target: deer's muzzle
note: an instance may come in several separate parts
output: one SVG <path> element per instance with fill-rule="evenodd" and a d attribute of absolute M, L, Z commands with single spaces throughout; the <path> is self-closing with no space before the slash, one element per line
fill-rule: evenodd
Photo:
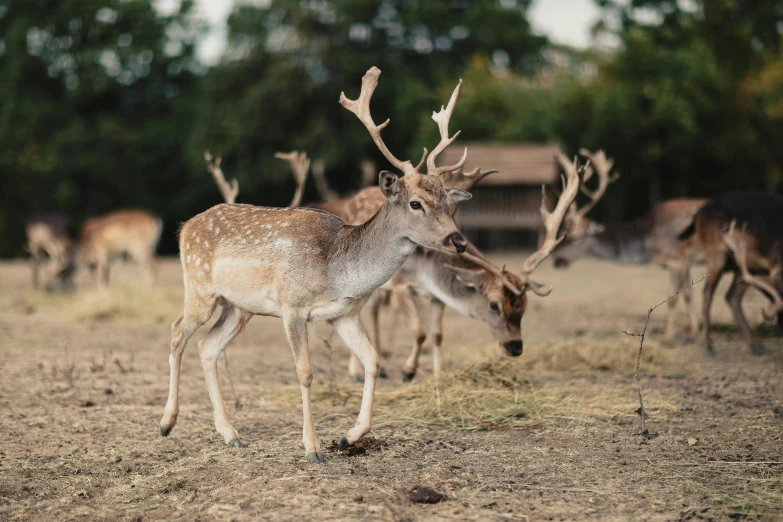
<path fill-rule="evenodd" d="M 466 241 L 462 235 L 458 232 L 454 232 L 445 238 L 443 243 L 445 247 L 450 243 L 452 243 L 456 250 L 460 254 L 464 252 L 466 248 Z"/>

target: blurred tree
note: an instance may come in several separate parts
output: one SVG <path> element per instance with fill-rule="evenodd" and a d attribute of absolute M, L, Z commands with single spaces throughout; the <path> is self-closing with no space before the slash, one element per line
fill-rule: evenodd
<path fill-rule="evenodd" d="M 176 104 L 190 88 L 201 65 L 192 57 L 197 27 L 190 13 L 192 2 L 186 0 L 172 16 L 160 16 L 149 1 L 93 0 L 1 0 L 0 9 L 0 75 L 0 187 L 4 200 L 0 213 L 0 255 L 21 254 L 24 218 L 34 212 L 60 210 L 79 218 L 127 206 L 147 207 L 170 219 L 182 215 L 169 213 L 171 196 L 181 191 L 183 168 L 181 157 L 183 123 L 188 119 L 187 111 Z"/>
<path fill-rule="evenodd" d="M 199 113 L 190 144 L 190 160 L 201 169 L 203 149 L 225 156 L 225 170 L 240 179 L 242 201 L 280 205 L 289 199 L 293 186 L 282 163 L 272 158 L 275 150 L 305 149 L 313 157 L 324 159 L 333 185 L 342 189 L 358 187 L 361 174 L 361 159 L 372 158 L 380 168 L 386 165 L 361 124 L 337 102 L 341 91 L 353 99 L 358 94 L 362 75 L 374 64 L 384 72 L 373 100 L 373 117 L 379 122 L 391 117 L 392 123 L 384 132 L 384 139 L 396 156 L 418 161 L 422 146 L 433 147 L 437 142 L 436 127 L 428 117 L 445 102 L 473 57 L 479 55 L 490 64 L 471 79 L 470 90 L 485 82 L 493 82 L 493 73 L 531 75 L 541 62 L 547 39 L 533 35 L 525 14 L 530 0 L 453 0 L 446 2 L 422 2 L 414 0 L 371 2 L 315 0 L 274 0 L 262 6 L 239 4 L 229 18 L 229 46 L 223 61 L 206 75 L 201 94 L 204 108 Z M 455 129 L 468 127 L 468 114 L 461 108 L 461 117 L 452 124 Z"/>

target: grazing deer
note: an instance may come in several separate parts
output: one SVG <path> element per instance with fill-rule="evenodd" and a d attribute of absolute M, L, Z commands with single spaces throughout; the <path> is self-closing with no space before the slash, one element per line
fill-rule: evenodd
<path fill-rule="evenodd" d="M 783 198 L 771 194 L 751 192 L 739 193 L 727 193 L 710 201 L 699 209 L 689 226 L 678 236 L 683 241 L 694 240 L 703 253 L 707 266 L 708 278 L 704 286 L 703 311 L 704 342 L 707 354 L 714 355 L 711 337 L 710 311 L 715 289 L 724 273 L 733 272 L 733 278 L 726 299 L 752 353 L 757 354 L 765 353 L 763 346 L 756 342 L 742 310 L 741 301 L 747 289 L 752 286 L 764 293 L 772 303 L 765 311 L 765 317 L 771 319 L 777 316 L 778 326 L 783 326 L 783 301 L 780 296 L 783 289 Z"/>
<path fill-rule="evenodd" d="M 74 259 L 75 233 L 70 220 L 62 214 L 42 214 L 28 219 L 25 224 L 25 228 L 31 260 L 33 275 L 33 287 L 38 290 L 41 280 L 41 271 L 43 271 L 43 286 L 55 289 L 65 289 L 71 285 L 74 271 Z"/>
<path fill-rule="evenodd" d="M 189 337 L 210 318 L 218 304 L 224 307 L 220 317 L 200 345 L 200 353 L 217 429 L 229 446 L 241 446 L 238 435 L 227 418 L 219 386 L 216 363 L 218 355 L 255 314 L 281 317 L 297 369 L 303 401 L 303 443 L 308 461 L 320 464 L 324 459 L 313 427 L 310 392 L 313 377 L 308 344 L 307 322 L 325 320 L 331 324 L 349 348 L 359 356 L 365 368 L 362 404 L 357 422 L 342 439 L 339 446 L 344 449 L 364 436 L 370 430 L 374 390 L 379 368 L 378 357 L 361 324 L 359 312 L 373 291 L 390 278 L 418 245 L 452 253 L 462 253 L 466 246 L 448 211 L 449 205 L 470 198 L 468 192 L 444 188 L 441 175 L 463 166 L 466 155 L 454 166 L 437 167 L 436 159 L 457 137 L 448 135 L 448 124 L 461 87 L 461 80 L 446 107 L 432 117 L 439 127 L 441 140 L 429 156 L 426 151 L 419 165 L 397 159 L 384 144 L 380 134 L 390 120 L 376 126 L 370 112 L 370 101 L 381 71 L 374 66 L 364 75 L 359 99 L 350 100 L 342 92 L 339 103 L 359 118 L 386 159 L 405 176 L 401 178 L 386 170 L 379 174 L 380 187 L 387 201 L 371 219 L 360 226 L 351 226 L 330 213 L 315 209 L 288 209 L 219 204 L 184 223 L 179 238 L 184 277 L 185 295 L 184 312 L 172 325 L 169 396 L 160 425 L 162 435 L 167 436 L 175 425 L 179 409 L 178 387 L 182 354 Z M 426 159 L 427 175 L 419 173 Z"/>
<path fill-rule="evenodd" d="M 150 285 L 154 282 L 155 272 L 155 252 L 162 230 L 162 219 L 142 210 L 120 210 L 88 220 L 83 226 L 78 246 L 77 258 L 80 265 L 85 265 L 95 269 L 98 288 L 102 288 L 109 283 L 110 264 L 114 256 L 125 253 L 141 265 L 146 283 Z"/>
<path fill-rule="evenodd" d="M 567 176 L 566 192 L 560 199 L 552 217 L 542 206 L 547 240 L 523 267 L 522 273 L 518 276 L 492 264 L 469 242 L 466 253 L 458 257 L 418 247 L 384 289 L 391 290 L 408 320 L 414 337 L 414 345 L 403 370 L 403 378 L 409 381 L 415 376 L 422 347 L 429 336 L 433 351 L 434 374 L 439 375 L 441 368 L 442 320 L 446 304 L 465 315 L 477 318 L 486 324 L 507 354 L 518 357 L 522 352 L 521 320 L 527 305 L 526 289 L 530 289 L 539 295 L 549 295 L 529 279 L 529 275 L 557 243 L 556 234 L 565 213 L 578 193 L 579 178 L 576 166 L 559 153 L 557 158 Z M 321 203 L 318 208 L 330 211 L 350 223 L 364 223 L 383 205 L 384 197 L 375 187 L 364 189 L 352 196 Z M 443 176 L 444 185 L 467 191 L 486 176 L 496 171 L 482 171 L 478 168 L 468 174 L 461 169 Z M 376 293 L 369 303 L 375 340 L 380 338 L 379 313 L 380 304 L 387 296 Z M 428 328 L 424 327 L 423 314 L 418 299 L 427 298 L 430 302 Z M 349 366 L 349 374 L 356 379 L 361 377 L 358 359 L 352 354 Z M 453 204 L 449 211 L 453 216 L 458 207 Z"/>
<path fill-rule="evenodd" d="M 582 208 L 572 207 L 565 221 L 565 239 L 554 255 L 554 267 L 566 268 L 579 257 L 590 256 L 625 264 L 641 264 L 654 263 L 669 271 L 669 295 L 676 295 L 668 301 L 666 324 L 663 342 L 667 344 L 671 343 L 674 331 L 674 309 L 676 305 L 678 291 L 687 285 L 690 280 L 690 269 L 697 257 L 698 250 L 692 241 L 678 242 L 677 237 L 690 223 L 694 214 L 708 200 L 704 199 L 674 199 L 655 204 L 645 216 L 631 222 L 611 225 L 602 225 L 585 217 L 605 192 L 608 185 L 620 177 L 617 173 L 610 177 L 613 160 L 607 158 L 602 150 L 593 154 L 583 148 L 580 153 L 589 158 L 599 178 L 599 186 L 595 192 L 583 191 L 591 200 Z M 690 334 L 695 337 L 698 331 L 698 318 L 692 303 L 692 293 L 688 290 L 682 292 L 690 322 Z"/>

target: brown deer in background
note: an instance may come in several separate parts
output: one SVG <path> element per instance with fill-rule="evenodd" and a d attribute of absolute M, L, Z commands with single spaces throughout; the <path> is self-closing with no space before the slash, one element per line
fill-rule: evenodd
<path fill-rule="evenodd" d="M 87 220 L 82 229 L 78 245 L 77 260 L 79 265 L 91 267 L 95 270 L 98 289 L 109 284 L 109 275 L 112 258 L 121 254 L 127 254 L 141 265 L 146 285 L 152 285 L 155 278 L 155 252 L 162 230 L 162 219 L 143 210 L 119 210 Z"/>
<path fill-rule="evenodd" d="M 657 264 L 669 272 L 669 295 L 674 295 L 690 282 L 690 268 L 698 256 L 698 250 L 692 241 L 680 241 L 676 238 L 690 223 L 694 214 L 708 200 L 704 199 L 672 199 L 654 205 L 647 214 L 636 220 L 626 223 L 603 225 L 586 218 L 586 214 L 594 207 L 610 183 L 618 179 L 619 174 L 609 175 L 614 162 L 601 151 L 594 153 L 583 149 L 579 152 L 589 159 L 600 180 L 598 189 L 595 193 L 584 191 L 591 199 L 583 208 L 572 208 L 565 220 L 565 239 L 554 255 L 554 265 L 558 268 L 566 268 L 577 259 L 588 256 L 625 264 Z M 690 289 L 682 293 L 688 312 L 691 335 L 695 337 L 698 332 L 698 318 L 692 303 L 692 295 Z M 674 331 L 674 311 L 677 297 L 668 300 L 668 304 L 664 343 L 671 343 Z"/>
<path fill-rule="evenodd" d="M 755 354 L 762 354 L 766 351 L 755 339 L 741 308 L 742 298 L 749 287 L 756 287 L 773 303 L 764 311 L 768 320 L 777 317 L 779 327 L 783 326 L 783 301 L 780 296 L 783 289 L 783 198 L 771 194 L 746 192 L 742 193 L 727 193 L 710 201 L 699 209 L 689 226 L 678 236 L 684 241 L 693 241 L 702 252 L 707 265 L 708 278 L 704 287 L 703 310 L 704 343 L 708 354 L 714 355 L 711 333 L 710 309 L 715 290 L 723 274 L 732 271 L 733 277 L 726 299 L 751 351 Z"/>
<path fill-rule="evenodd" d="M 43 286 L 58 290 L 70 288 L 75 270 L 74 259 L 74 250 L 76 243 L 76 234 L 71 222 L 66 216 L 59 214 L 42 214 L 28 219 L 25 224 L 25 230 L 27 238 L 27 248 L 31 255 L 31 261 L 33 276 L 33 288 L 38 289 L 43 278 Z"/>
<path fill-rule="evenodd" d="M 341 440 L 340 447 L 344 449 L 364 436 L 370 430 L 375 382 L 379 371 L 378 356 L 363 330 L 358 314 L 372 292 L 390 278 L 418 245 L 453 253 L 463 253 L 466 243 L 457 230 L 447 207 L 471 196 L 458 189 L 445 189 L 440 176 L 462 166 L 465 156 L 458 165 L 437 167 L 436 158 L 457 136 L 448 137 L 447 126 L 462 84 L 455 89 L 447 108 L 432 116 L 446 135 L 430 155 L 425 154 L 418 167 L 394 157 L 380 137 L 389 121 L 376 126 L 368 108 L 381 71 L 373 67 L 363 76 L 360 97 L 354 101 L 341 94 L 340 103 L 360 119 L 387 160 L 404 174 L 403 178 L 384 170 L 378 178 L 387 202 L 367 223 L 352 227 L 330 213 L 314 209 L 287 209 L 220 204 L 184 223 L 180 235 L 180 255 L 184 272 L 185 300 L 183 314 L 172 325 L 170 392 L 160 427 L 164 437 L 174 427 L 179 410 L 178 389 L 182 354 L 189 337 L 211 317 L 217 305 L 224 307 L 220 317 L 200 345 L 201 360 L 213 408 L 216 428 L 228 445 L 240 445 L 239 437 L 226 416 L 218 381 L 216 363 L 218 355 L 254 315 L 268 315 L 282 318 L 299 377 L 303 406 L 303 444 L 309 461 L 324 462 L 313 425 L 309 392 L 313 376 L 308 345 L 307 322 L 328 320 L 349 348 L 358 355 L 365 367 L 364 391 L 357 424 Z M 419 173 L 426 157 L 427 175 Z"/>

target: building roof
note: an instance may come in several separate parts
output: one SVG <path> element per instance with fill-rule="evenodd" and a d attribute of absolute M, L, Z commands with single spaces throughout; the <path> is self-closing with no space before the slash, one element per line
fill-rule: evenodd
<path fill-rule="evenodd" d="M 467 146 L 468 152 L 464 170 L 469 171 L 479 166 L 484 170 L 497 169 L 498 173 L 489 176 L 481 181 L 480 185 L 530 185 L 553 184 L 558 180 L 558 173 L 554 158 L 554 153 L 559 147 L 553 144 L 534 145 L 530 144 L 517 144 L 463 143 L 457 142 L 443 152 L 438 162 L 441 165 L 448 165 L 457 163 Z"/>

